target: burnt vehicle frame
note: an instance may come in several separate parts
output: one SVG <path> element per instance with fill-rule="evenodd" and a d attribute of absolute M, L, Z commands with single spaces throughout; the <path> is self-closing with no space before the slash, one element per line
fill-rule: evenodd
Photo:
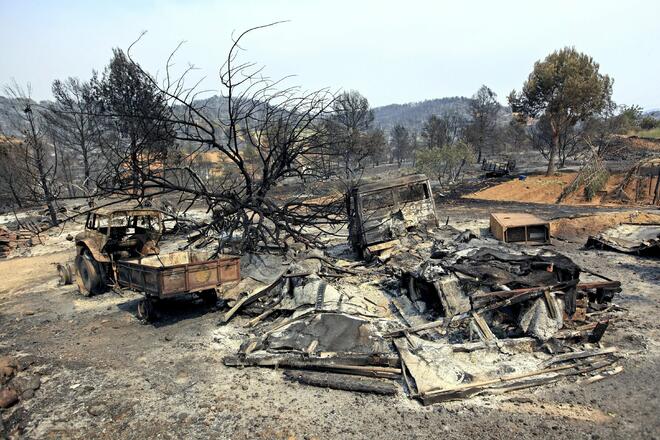
<path fill-rule="evenodd" d="M 484 158 L 481 164 L 481 170 L 485 172 L 485 177 L 501 177 L 509 175 L 514 172 L 517 168 L 516 161 L 512 159 L 505 161 L 488 160 Z"/>
<path fill-rule="evenodd" d="M 365 183 L 354 188 L 347 194 L 347 211 L 349 222 L 349 239 L 352 246 L 362 258 L 369 259 L 373 256 L 395 245 L 398 237 L 402 237 L 412 228 L 424 225 L 435 227 L 438 223 L 433 195 L 429 179 L 423 174 L 415 174 L 381 182 Z"/>
<path fill-rule="evenodd" d="M 157 244 L 162 234 L 163 228 L 163 214 L 155 209 L 145 208 L 103 207 L 88 213 L 85 224 L 85 229 L 75 237 L 76 251 L 75 265 L 79 289 L 82 294 L 87 296 L 102 293 L 107 290 L 110 279 L 114 277 L 113 263 L 119 260 L 142 256 L 157 255 L 159 251 Z"/>
<path fill-rule="evenodd" d="M 240 280 L 240 261 L 238 257 L 224 254 L 210 260 L 208 253 L 185 251 L 161 255 L 157 245 L 164 231 L 163 212 L 149 208 L 102 208 L 88 213 L 84 231 L 76 236 L 76 255 L 75 264 L 79 291 L 86 296 L 102 293 L 112 286 L 142 292 L 146 298 L 138 303 L 138 317 L 144 321 L 150 321 L 154 317 L 155 305 L 159 300 L 172 298 L 182 295 L 196 294 L 208 304 L 215 304 L 217 299 L 216 288 L 219 284 Z"/>

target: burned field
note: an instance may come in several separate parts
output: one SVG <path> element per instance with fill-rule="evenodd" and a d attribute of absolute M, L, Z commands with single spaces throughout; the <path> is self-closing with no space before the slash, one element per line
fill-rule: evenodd
<path fill-rule="evenodd" d="M 512 431 L 524 438 L 541 435 L 574 438 L 652 437 L 657 434 L 658 332 L 658 260 L 651 255 L 589 245 L 599 234 L 576 227 L 568 234 L 569 225 L 590 222 L 583 217 L 550 222 L 553 240 L 498 240 L 492 233 L 487 206 L 467 203 L 444 213 L 421 178 L 407 178 L 404 191 L 394 182 L 357 189 L 353 198 L 353 220 L 342 237 L 331 236 L 323 249 L 292 248 L 287 254 L 247 253 L 240 260 L 240 280 L 218 283 L 215 302 L 198 293 L 155 299 L 149 324 L 140 308 L 148 297 L 117 274 L 118 288 L 87 297 L 80 295 L 78 285 L 62 283 L 55 264 L 76 264 L 76 247 L 62 236 L 84 232 L 86 224 L 72 222 L 39 245 L 12 248 L 13 257 L 0 262 L 3 280 L 2 315 L 3 431 L 10 438 L 70 438 L 199 437 L 244 438 L 411 437 L 430 438 L 442 433 L 456 437 L 502 437 Z M 189 240 L 184 233 L 162 236 L 157 254 L 137 260 L 139 270 L 159 258 L 164 269 L 175 263 L 191 264 L 193 260 L 176 260 Z M 650 219 L 655 214 L 629 214 L 601 212 L 600 217 L 611 215 L 624 224 Z M 547 219 L 541 206 L 536 214 Z M 429 215 L 428 205 L 440 220 Z"/>

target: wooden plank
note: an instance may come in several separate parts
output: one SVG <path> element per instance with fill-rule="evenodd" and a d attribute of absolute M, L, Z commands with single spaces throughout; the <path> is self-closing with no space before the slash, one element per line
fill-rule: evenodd
<path fill-rule="evenodd" d="M 307 370 L 333 371 L 342 373 L 362 376 L 388 378 L 398 378 L 402 375 L 400 367 L 389 367 L 366 365 L 349 365 L 337 363 L 330 360 L 315 358 L 304 358 L 297 356 L 275 356 L 259 358 L 229 356 L 224 358 L 224 364 L 228 366 L 256 366 L 278 368 L 282 367 L 287 368 Z"/>
<path fill-rule="evenodd" d="M 300 353 L 289 353 L 262 355 L 264 354 L 245 356 L 237 355 L 227 356 L 223 358 L 224 364 L 228 366 L 258 366 L 260 362 L 266 366 L 270 366 L 274 365 L 278 362 L 289 361 L 303 361 L 307 362 L 311 365 L 330 366 L 336 365 L 357 366 L 372 366 L 387 367 L 396 369 L 400 369 L 401 363 L 398 355 L 388 353 L 360 354 L 349 354 L 330 352 L 322 352 L 311 355 Z"/>
<path fill-rule="evenodd" d="M 558 363 L 565 362 L 571 360 L 584 359 L 584 358 L 600 356 L 617 352 L 617 347 L 608 347 L 610 348 L 595 350 L 587 350 L 576 352 L 563 354 L 555 356 L 543 364 L 546 367 Z"/>
<path fill-rule="evenodd" d="M 253 327 L 258 323 L 269 316 L 273 313 L 274 313 L 276 309 L 272 308 L 270 308 L 248 322 L 245 326 L 246 327 Z"/>
<path fill-rule="evenodd" d="M 557 303 L 556 298 L 550 291 L 545 291 L 544 293 L 546 305 L 549 313 L 549 316 L 553 319 L 558 319 L 563 316 L 563 311 L 559 307 Z"/>
<path fill-rule="evenodd" d="M 538 287 L 525 288 L 488 292 L 480 292 L 472 295 L 472 298 L 477 300 L 495 298 L 505 298 L 515 296 L 519 294 L 531 292 L 540 289 L 550 289 L 551 286 L 540 286 Z M 606 281 L 603 282 L 578 283 L 576 287 L 579 290 L 586 290 L 598 288 L 619 288 L 622 284 L 618 281 Z M 567 286 L 557 285 L 553 287 L 558 290 Z"/>
<path fill-rule="evenodd" d="M 392 248 L 393 247 L 399 244 L 400 244 L 400 240 L 397 239 L 389 241 L 366 247 L 368 248 L 366 249 L 373 254 L 377 253 L 377 252 Z"/>
<path fill-rule="evenodd" d="M 621 281 L 605 281 L 603 282 L 598 282 L 580 283 L 576 286 L 578 290 L 586 290 L 600 288 L 621 288 Z"/>
<path fill-rule="evenodd" d="M 525 293 L 519 294 L 515 296 L 510 297 L 502 301 L 497 302 L 487 305 L 476 308 L 475 311 L 480 312 L 490 311 L 505 307 L 540 297 L 548 290 L 555 290 L 551 287 L 546 288 L 538 289 Z"/>
<path fill-rule="evenodd" d="M 372 393 L 382 395 L 392 395 L 397 394 L 398 388 L 397 384 L 391 380 L 387 380 L 335 373 L 308 371 L 297 371 L 287 370 L 284 373 L 287 378 L 309 385 L 328 388 L 358 392 Z"/>
<path fill-rule="evenodd" d="M 477 313 L 472 312 L 473 321 L 478 329 L 478 333 L 480 337 L 484 342 L 491 341 L 497 338 L 492 332 L 488 325 L 485 321 L 482 316 Z"/>
<path fill-rule="evenodd" d="M 261 286 L 250 293 L 245 293 L 241 299 L 239 299 L 233 307 L 223 315 L 222 320 L 223 324 L 224 323 L 228 322 L 235 313 L 242 307 L 268 294 L 273 287 L 276 286 L 282 277 L 278 278 L 270 284 Z"/>
<path fill-rule="evenodd" d="M 605 371 L 596 375 L 583 380 L 577 382 L 578 384 L 582 383 L 589 384 L 608 378 L 618 374 L 623 371 L 623 367 L 618 366 L 611 370 Z"/>

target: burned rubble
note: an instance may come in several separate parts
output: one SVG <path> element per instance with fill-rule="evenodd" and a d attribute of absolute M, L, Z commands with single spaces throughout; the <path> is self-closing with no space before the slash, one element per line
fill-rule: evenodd
<path fill-rule="evenodd" d="M 25 230 L 19 230 L 13 231 L 3 226 L 0 226 L 0 258 L 5 258 L 13 251 L 18 248 L 22 248 L 30 246 L 34 235 L 31 231 Z"/>
<path fill-rule="evenodd" d="M 279 263 L 287 268 L 235 302 L 234 311 L 251 315 L 246 325 L 251 334 L 237 353 L 224 359 L 227 366 L 256 366 L 285 369 L 286 378 L 311 385 L 384 394 L 392 392 L 392 384 L 400 383 L 407 394 L 427 404 L 485 393 L 499 393 L 556 382 L 566 376 L 615 371 L 617 357 L 615 348 L 601 348 L 599 341 L 617 309 L 612 302 L 615 294 L 621 290 L 619 282 L 600 279 L 596 281 L 567 257 L 545 248 L 532 248 L 500 242 L 446 225 L 425 230 L 410 227 L 388 250 L 369 263 L 349 260 L 348 252 L 335 259 L 318 251 L 302 255 L 290 262 Z"/>
<path fill-rule="evenodd" d="M 0 408 L 4 409 L 12 406 L 16 404 L 20 401 L 31 399 L 34 395 L 35 391 L 39 389 L 41 385 L 41 378 L 39 374 L 29 370 L 36 360 L 29 356 L 0 356 Z"/>
<path fill-rule="evenodd" d="M 623 224 L 606 230 L 599 234 L 589 237 L 585 246 L 588 249 L 599 249 L 619 252 L 647 257 L 660 257 L 660 225 L 656 224 L 645 225 L 635 224 Z"/>

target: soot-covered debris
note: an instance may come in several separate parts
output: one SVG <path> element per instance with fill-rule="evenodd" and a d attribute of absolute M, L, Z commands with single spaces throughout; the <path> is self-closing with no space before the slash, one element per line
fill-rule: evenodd
<path fill-rule="evenodd" d="M 499 393 L 556 382 L 567 376 L 597 374 L 606 377 L 618 369 L 616 349 L 601 347 L 600 339 L 618 310 L 611 302 L 620 287 L 620 282 L 598 279 L 583 271 L 569 258 L 546 248 L 531 248 L 506 244 L 446 225 L 424 231 L 412 229 L 386 252 L 369 263 L 333 258 L 319 251 L 300 255 L 293 261 L 280 261 L 263 282 L 245 281 L 244 287 L 252 283 L 252 291 L 234 296 L 233 313 L 247 314 L 245 326 L 250 332 L 237 354 L 224 359 L 225 365 L 287 368 L 286 377 L 306 384 L 354 391 L 390 394 L 393 382 L 402 384 L 407 393 L 427 404 L 477 395 Z"/>

